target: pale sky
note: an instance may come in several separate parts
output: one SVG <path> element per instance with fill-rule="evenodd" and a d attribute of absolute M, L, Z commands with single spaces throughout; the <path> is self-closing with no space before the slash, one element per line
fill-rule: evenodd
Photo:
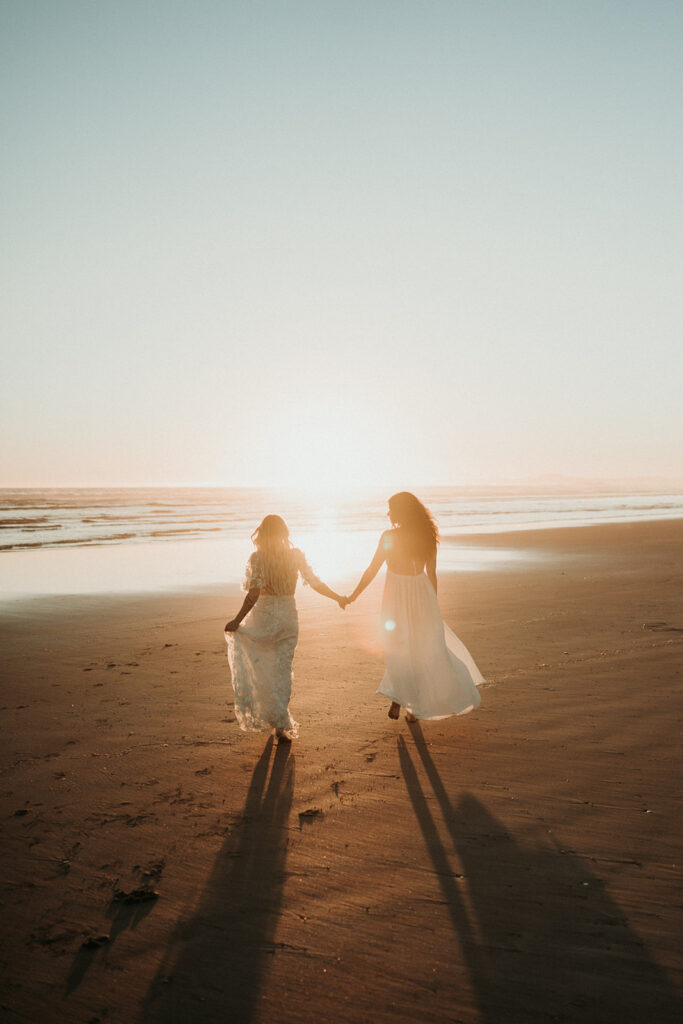
<path fill-rule="evenodd" d="M 0 0 L 0 160 L 2 263 L 1 485 L 206 484 L 244 485 L 398 483 L 403 486 L 503 482 L 542 475 L 683 478 L 682 198 L 683 5 L 677 0 L 443 0 L 231 2 L 227 0 Z"/>

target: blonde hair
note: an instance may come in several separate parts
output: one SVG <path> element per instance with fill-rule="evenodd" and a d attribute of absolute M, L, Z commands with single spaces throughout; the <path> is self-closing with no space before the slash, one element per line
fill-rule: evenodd
<path fill-rule="evenodd" d="M 405 545 L 408 552 L 412 555 L 418 555 L 426 559 L 434 552 L 439 542 L 439 534 L 435 519 L 429 511 L 412 492 L 399 492 L 391 497 L 388 502 L 390 518 L 395 527 L 399 529 L 401 540 Z"/>
<path fill-rule="evenodd" d="M 287 525 L 280 516 L 272 514 L 266 516 L 251 536 L 258 553 L 258 565 L 263 587 L 275 594 L 285 594 L 292 591 L 296 584 L 297 567 Z"/>

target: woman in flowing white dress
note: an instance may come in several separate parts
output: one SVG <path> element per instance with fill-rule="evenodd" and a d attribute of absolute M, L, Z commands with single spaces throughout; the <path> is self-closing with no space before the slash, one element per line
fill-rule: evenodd
<path fill-rule="evenodd" d="M 386 577 L 381 610 L 381 631 L 385 654 L 386 670 L 377 692 L 391 699 L 389 717 L 396 720 L 403 705 L 408 721 L 439 719 L 468 712 L 479 705 L 481 698 L 477 688 L 484 680 L 474 661 L 464 645 L 443 621 L 438 603 L 436 569 L 438 530 L 432 515 L 411 492 L 400 492 L 389 499 L 389 514 L 393 528 L 382 533 L 374 558 L 346 603 L 354 601 L 376 576 L 383 563 L 387 565 Z"/>
<path fill-rule="evenodd" d="M 235 699 L 235 712 L 240 728 L 245 731 L 268 731 L 274 729 L 279 738 L 289 740 L 298 737 L 298 727 L 289 710 L 292 682 L 292 665 L 299 632 L 297 607 L 294 595 L 299 576 L 317 592 L 342 604 L 342 598 L 319 580 L 299 549 L 292 546 L 287 525 L 279 515 L 267 515 L 251 537 L 256 549 L 247 564 L 243 588 L 247 593 L 240 611 L 224 628 Z"/>

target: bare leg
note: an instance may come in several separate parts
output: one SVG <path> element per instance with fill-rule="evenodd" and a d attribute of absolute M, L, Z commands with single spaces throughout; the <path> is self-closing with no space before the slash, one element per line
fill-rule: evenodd
<path fill-rule="evenodd" d="M 405 719 L 409 723 L 416 723 L 418 720 L 416 716 L 410 711 L 406 711 Z"/>

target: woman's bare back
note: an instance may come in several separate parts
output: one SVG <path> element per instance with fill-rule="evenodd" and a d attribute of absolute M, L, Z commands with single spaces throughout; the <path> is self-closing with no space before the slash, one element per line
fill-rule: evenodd
<path fill-rule="evenodd" d="M 384 532 L 383 539 L 386 563 L 389 571 L 402 575 L 418 575 L 424 571 L 426 563 L 424 556 L 416 555 L 414 551 L 410 550 L 400 530 L 395 528 Z"/>

